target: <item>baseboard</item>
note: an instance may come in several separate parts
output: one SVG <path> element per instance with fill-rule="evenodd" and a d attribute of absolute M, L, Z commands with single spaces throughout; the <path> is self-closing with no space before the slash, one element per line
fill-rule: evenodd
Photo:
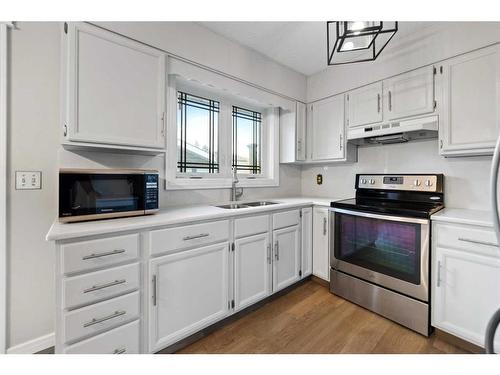
<path fill-rule="evenodd" d="M 17 345 L 7 349 L 7 354 L 33 354 L 42 351 L 55 345 L 55 335 L 56 334 L 52 333 Z"/>
<path fill-rule="evenodd" d="M 435 331 L 436 336 L 444 341 L 448 342 L 450 344 L 469 352 L 479 354 L 484 353 L 486 351 L 482 348 L 474 344 L 462 339 L 455 336 L 451 334 L 436 328 Z"/>

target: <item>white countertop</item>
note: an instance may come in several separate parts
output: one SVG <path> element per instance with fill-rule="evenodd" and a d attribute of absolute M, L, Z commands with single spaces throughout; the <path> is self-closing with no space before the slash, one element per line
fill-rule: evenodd
<path fill-rule="evenodd" d="M 165 209 L 153 215 L 76 223 L 61 223 L 56 219 L 46 236 L 46 240 L 52 241 L 59 240 L 64 240 L 73 238 L 134 230 L 146 230 L 155 227 L 170 225 L 175 225 L 197 221 L 219 219 L 255 213 L 266 212 L 309 205 L 330 206 L 330 202 L 341 199 L 332 198 L 291 197 L 293 198 L 259 199 L 280 203 L 275 205 L 256 207 L 237 209 L 225 209 L 216 207 L 212 205 L 178 206 Z"/>
<path fill-rule="evenodd" d="M 473 225 L 486 226 L 491 227 L 493 226 L 492 221 L 493 221 L 492 212 L 488 211 L 480 210 L 465 209 L 455 208 L 445 208 L 431 216 L 432 221 L 439 221 Z"/>

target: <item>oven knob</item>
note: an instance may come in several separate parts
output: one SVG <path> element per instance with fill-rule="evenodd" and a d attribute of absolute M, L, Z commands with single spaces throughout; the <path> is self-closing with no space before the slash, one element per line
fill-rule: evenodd
<path fill-rule="evenodd" d="M 420 187 L 421 183 L 417 178 L 415 181 L 414 179 L 414 186 L 418 187 L 419 185 Z"/>
<path fill-rule="evenodd" d="M 431 180 L 426 180 L 425 182 L 425 186 L 430 187 L 433 185 Z"/>
<path fill-rule="evenodd" d="M 370 179 L 370 181 L 369 181 L 371 185 L 374 185 L 375 184 L 375 180 L 374 179 Z"/>
<path fill-rule="evenodd" d="M 361 182 L 362 184 L 366 184 L 367 182 L 367 180 L 366 179 L 362 179 Z"/>

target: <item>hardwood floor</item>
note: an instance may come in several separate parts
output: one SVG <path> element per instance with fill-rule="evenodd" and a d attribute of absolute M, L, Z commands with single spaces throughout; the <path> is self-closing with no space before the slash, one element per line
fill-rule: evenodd
<path fill-rule="evenodd" d="M 309 281 L 281 297 L 268 303 L 259 309 L 221 328 L 178 352 L 186 354 L 221 353 L 395 353 L 467 353 L 434 336 L 427 338 L 347 301 L 331 294 L 327 288 L 313 281 Z"/>

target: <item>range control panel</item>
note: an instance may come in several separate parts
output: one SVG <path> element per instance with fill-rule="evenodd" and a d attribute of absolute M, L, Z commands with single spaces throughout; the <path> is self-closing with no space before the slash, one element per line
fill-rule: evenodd
<path fill-rule="evenodd" d="M 442 175 L 437 175 L 432 175 L 357 175 L 357 188 L 366 189 L 397 190 L 412 191 L 435 192 L 442 192 Z"/>

